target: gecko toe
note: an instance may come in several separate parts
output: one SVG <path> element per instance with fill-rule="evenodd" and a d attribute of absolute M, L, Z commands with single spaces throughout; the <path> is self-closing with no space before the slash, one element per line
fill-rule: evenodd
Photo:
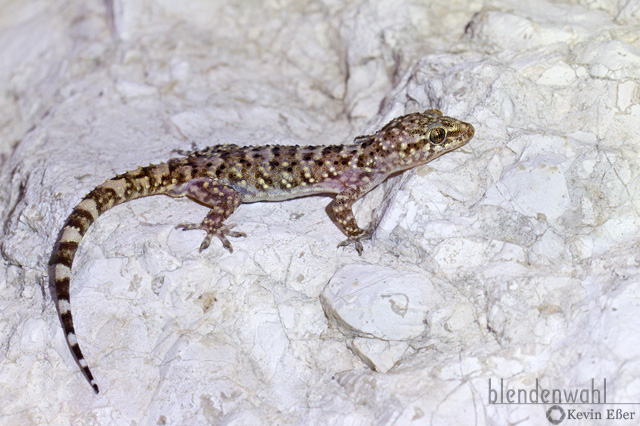
<path fill-rule="evenodd" d="M 234 231 L 230 231 L 225 235 L 236 238 L 241 237 L 245 237 L 247 236 L 246 233 L 242 232 Z"/>
<path fill-rule="evenodd" d="M 213 235 L 208 233 L 203 240 L 198 251 L 201 252 L 208 248 L 212 239 Z"/>
<path fill-rule="evenodd" d="M 372 226 L 370 226 L 364 230 L 358 235 L 350 236 L 345 240 L 338 244 L 338 247 L 345 247 L 353 244 L 355 249 L 361 257 L 363 252 L 363 248 L 362 241 L 371 239 L 375 228 Z"/>
<path fill-rule="evenodd" d="M 348 246 L 352 244 L 354 245 L 354 247 L 360 256 L 362 255 L 363 251 L 363 246 L 359 238 L 355 237 L 351 237 L 339 243 L 337 247 L 344 247 Z"/>
<path fill-rule="evenodd" d="M 228 240 L 224 235 L 219 235 L 218 237 L 222 243 L 223 247 L 227 249 L 230 253 L 233 253 L 233 249 L 231 244 Z"/>
<path fill-rule="evenodd" d="M 175 226 L 175 229 L 186 230 L 202 229 L 201 226 L 201 224 L 187 223 L 182 223 Z"/>

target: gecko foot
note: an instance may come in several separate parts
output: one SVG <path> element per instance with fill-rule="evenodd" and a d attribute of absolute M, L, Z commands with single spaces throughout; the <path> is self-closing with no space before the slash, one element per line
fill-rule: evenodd
<path fill-rule="evenodd" d="M 353 236 L 349 236 L 347 240 L 342 241 L 337 247 L 345 247 L 349 245 L 353 244 L 355 248 L 359 255 L 362 255 L 363 250 L 363 246 L 361 241 L 366 240 L 371 240 L 373 233 L 373 228 L 369 227 L 360 234 Z"/>
<path fill-rule="evenodd" d="M 172 150 L 172 152 L 176 153 L 183 156 L 189 156 L 195 152 L 198 151 L 198 148 L 195 142 L 192 141 L 191 146 L 191 150 L 187 150 L 177 149 Z"/>
<path fill-rule="evenodd" d="M 203 222 L 202 224 L 185 223 L 177 225 L 175 229 L 187 230 L 200 229 L 205 230 L 207 234 L 201 244 L 199 250 L 201 252 L 209 247 L 211 241 L 214 236 L 220 239 L 223 246 L 231 253 L 233 252 L 232 246 L 227 237 L 247 237 L 244 232 L 231 231 L 231 229 L 237 225 L 234 224 L 223 225 L 216 229 L 212 229 Z"/>

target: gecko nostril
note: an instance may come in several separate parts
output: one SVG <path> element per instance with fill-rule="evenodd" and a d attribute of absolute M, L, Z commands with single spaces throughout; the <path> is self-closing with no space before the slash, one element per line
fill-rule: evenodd
<path fill-rule="evenodd" d="M 475 133 L 475 130 L 473 126 L 474 125 L 468 124 L 468 128 L 467 133 L 469 139 L 473 137 Z"/>

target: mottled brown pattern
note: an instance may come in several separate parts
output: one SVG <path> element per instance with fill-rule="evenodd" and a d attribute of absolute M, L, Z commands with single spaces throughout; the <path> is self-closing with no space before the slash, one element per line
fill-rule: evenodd
<path fill-rule="evenodd" d="M 234 250 L 227 238 L 245 236 L 242 232 L 231 231 L 229 226 L 224 223 L 240 204 L 261 201 L 279 201 L 312 194 L 336 194 L 330 206 L 340 230 L 349 237 L 338 246 L 353 245 L 358 253 L 363 253 L 362 240 L 369 238 L 374 230 L 371 225 L 363 231 L 356 222 L 351 208 L 356 201 L 392 174 L 427 163 L 445 153 L 465 145 L 474 135 L 473 125 L 445 116 L 437 110 L 428 110 L 423 113 L 415 113 L 396 118 L 373 135 L 358 136 L 351 145 L 320 146 L 285 146 L 273 145 L 242 147 L 230 144 L 213 146 L 200 150 L 178 151 L 183 157 L 171 159 L 165 163 L 139 168 L 117 176 L 96 187 L 73 210 L 60 233 L 50 263 L 57 296 L 57 306 L 64 333 L 72 353 L 86 378 L 96 393 L 100 391 L 87 365 L 76 339 L 70 307 L 69 288 L 72 263 L 81 239 L 98 216 L 111 207 L 136 198 L 160 194 L 175 197 L 188 197 L 211 208 L 200 224 L 179 224 L 179 228 L 186 230 L 199 229 L 207 232 L 199 250 L 205 250 L 215 236 L 227 250 Z"/>
<path fill-rule="evenodd" d="M 75 210 L 68 219 L 65 227 L 72 227 L 78 230 L 81 235 L 85 234 L 89 227 L 93 222 L 93 218 L 90 213 L 83 210 Z"/>

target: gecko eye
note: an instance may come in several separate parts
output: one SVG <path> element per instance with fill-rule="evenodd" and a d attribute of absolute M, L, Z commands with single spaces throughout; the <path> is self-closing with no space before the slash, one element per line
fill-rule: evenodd
<path fill-rule="evenodd" d="M 445 129 L 442 127 L 436 127 L 432 129 L 431 129 L 428 134 L 428 138 L 431 143 L 437 145 L 441 144 L 446 138 L 447 133 Z"/>

